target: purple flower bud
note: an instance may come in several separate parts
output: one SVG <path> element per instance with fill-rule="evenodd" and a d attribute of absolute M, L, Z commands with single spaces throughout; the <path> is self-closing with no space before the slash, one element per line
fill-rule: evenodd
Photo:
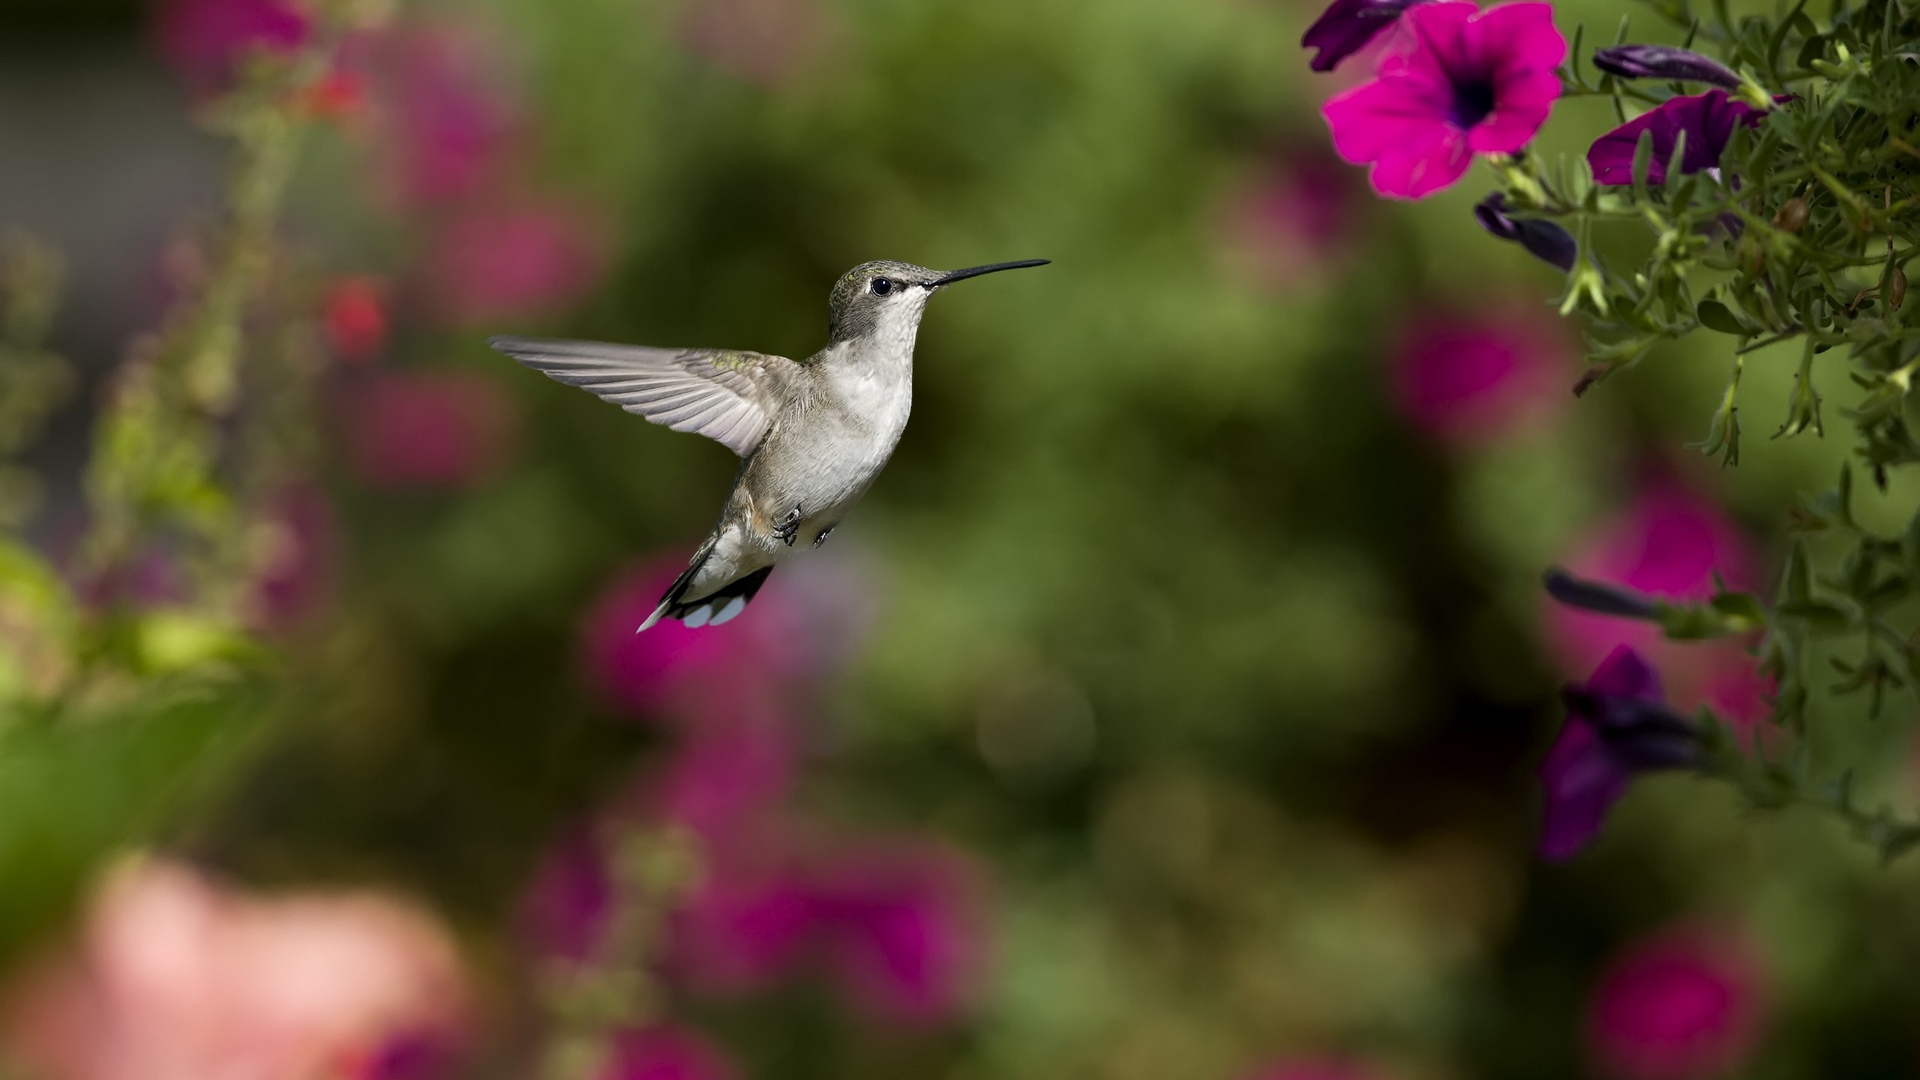
<path fill-rule="evenodd" d="M 1553 222 L 1537 219 L 1515 219 L 1507 215 L 1504 193 L 1495 192 L 1474 207 L 1474 216 L 1483 229 L 1497 238 L 1517 242 L 1532 255 L 1564 271 L 1571 271 L 1577 258 L 1577 243 L 1567 231 Z"/>
<path fill-rule="evenodd" d="M 1391 27 L 1406 9 L 1421 0 L 1336 0 L 1303 35 L 1301 47 L 1319 49 L 1310 63 L 1311 69 L 1321 72 L 1331 71 L 1345 58 L 1361 49 L 1376 36 Z"/>
<path fill-rule="evenodd" d="M 1610 584 L 1578 578 L 1557 567 L 1548 570 L 1543 580 L 1549 595 L 1564 605 L 1601 614 L 1652 621 L 1660 618 L 1659 608 L 1652 598 L 1635 591 Z"/>
<path fill-rule="evenodd" d="M 1620 645 L 1585 682 L 1563 691 L 1568 713 L 1562 732 L 1538 770 L 1547 796 L 1540 852 L 1548 859 L 1568 859 L 1597 835 L 1609 811 L 1641 773 L 1704 766 L 1707 757 L 1700 727 L 1666 705 L 1658 675 L 1630 648 Z"/>
<path fill-rule="evenodd" d="M 1600 70 L 1624 78 L 1653 78 L 1707 83 L 1727 89 L 1737 89 L 1741 84 L 1740 76 L 1719 62 L 1698 53 L 1674 47 L 1653 45 L 1621 45 L 1596 50 L 1593 57 L 1594 66 Z"/>

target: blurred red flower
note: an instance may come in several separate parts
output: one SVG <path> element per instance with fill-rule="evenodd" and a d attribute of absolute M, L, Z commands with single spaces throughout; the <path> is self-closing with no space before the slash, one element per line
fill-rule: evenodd
<path fill-rule="evenodd" d="M 546 201 L 520 199 L 466 204 L 439 225 L 430 242 L 423 269 L 428 300 L 441 317 L 456 324 L 492 323 L 553 313 L 579 301 L 595 287 L 606 265 L 601 233 L 585 214 L 572 207 Z"/>
<path fill-rule="evenodd" d="M 1587 1027 L 1592 1054 L 1608 1073 L 1633 1080 L 1697 1080 L 1724 1075 L 1748 1060 L 1760 1041 L 1764 1011 L 1763 967 L 1751 947 L 1728 935 L 1683 929 L 1670 931 L 1635 944 L 1604 973 L 1589 1004 Z"/>
<path fill-rule="evenodd" d="M 399 1039 L 429 1038 L 451 1046 L 468 1021 L 466 979 L 451 937 L 435 918 L 410 904 L 377 893 L 303 894 L 259 898 L 218 885 L 180 864 L 148 859 L 125 866 L 106 881 L 85 916 L 77 948 L 31 967 L 10 989 L 1 1029 L 6 1057 L 29 1073 L 53 1080 L 271 1080 L 359 1079 Z"/>
<path fill-rule="evenodd" d="M 736 1080 L 742 1073 L 725 1053 L 709 1040 L 689 1030 L 670 1026 L 656 1026 L 624 1032 L 614 1037 L 609 1060 L 597 1080 Z"/>
<path fill-rule="evenodd" d="M 1563 564 L 1577 576 L 1609 583 L 1668 600 L 1703 601 L 1713 594 L 1715 573 L 1733 590 L 1754 587 L 1758 560 L 1746 535 L 1716 505 L 1671 479 L 1650 483 L 1626 509 L 1591 533 Z M 1770 684 L 1757 674 L 1740 641 L 1670 642 L 1653 623 L 1607 616 L 1544 601 L 1545 638 L 1565 675 L 1583 677 L 1623 644 L 1639 653 L 1664 676 L 1671 705 L 1684 714 L 1708 704 L 1723 718 L 1745 726 L 1769 714 Z"/>
<path fill-rule="evenodd" d="M 1545 316 L 1516 309 L 1465 314 L 1431 311 L 1415 316 L 1404 328 L 1391 360 L 1394 396 L 1403 415 L 1422 431 L 1449 443 L 1470 444 L 1494 441 L 1514 435 L 1520 428 L 1552 418 L 1571 400 L 1565 373 L 1571 368 L 1571 354 L 1563 327 Z"/>
<path fill-rule="evenodd" d="M 322 305 L 321 326 L 329 347 L 337 357 L 350 364 L 366 364 L 376 359 L 386 350 L 389 335 L 388 288 L 379 278 L 365 275 L 350 275 L 339 278 L 328 287 Z"/>
<path fill-rule="evenodd" d="M 379 373 L 352 387 L 346 396 L 345 433 L 347 456 L 358 478 L 376 488 L 455 487 L 472 484 L 496 472 L 508 459 L 518 420 L 510 396 L 491 378 L 465 371 L 411 371 Z"/>
<path fill-rule="evenodd" d="M 227 88 L 238 66 L 250 52 L 289 54 L 305 44 L 313 30 L 313 20 L 306 5 L 295 0 L 164 0 L 156 8 L 151 32 L 162 58 L 195 93 L 213 93 Z"/>

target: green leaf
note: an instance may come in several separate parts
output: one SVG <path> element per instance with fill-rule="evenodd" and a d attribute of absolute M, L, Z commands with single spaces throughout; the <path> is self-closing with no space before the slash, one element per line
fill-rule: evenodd
<path fill-rule="evenodd" d="M 1719 332 L 1737 336 L 1752 336 L 1759 329 L 1746 327 L 1723 302 L 1713 299 L 1708 299 L 1700 302 L 1696 309 L 1696 316 L 1702 326 Z"/>

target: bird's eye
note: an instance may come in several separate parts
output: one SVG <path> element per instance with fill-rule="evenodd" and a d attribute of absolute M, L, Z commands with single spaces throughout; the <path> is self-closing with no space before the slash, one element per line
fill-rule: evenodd
<path fill-rule="evenodd" d="M 893 290 L 894 284 L 888 277 L 878 277 L 871 282 L 870 287 L 873 294 L 883 296 L 887 295 Z"/>

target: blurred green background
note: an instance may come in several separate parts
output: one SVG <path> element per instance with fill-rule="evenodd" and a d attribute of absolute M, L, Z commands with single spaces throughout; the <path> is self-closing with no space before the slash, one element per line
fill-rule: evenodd
<path fill-rule="evenodd" d="M 1284 0 L 684 0 L 481 0 L 399 6 L 392 23 L 457 42 L 441 122 L 468 126 L 451 151 L 353 112 L 315 131 L 291 195 L 284 249 L 321 294 L 341 274 L 377 279 L 384 347 L 331 363 L 310 458 L 334 520 L 329 574 L 266 675 L 103 732 L 15 731 L 0 762 L 1 940 L 25 957 L 107 853 L 150 843 L 261 890 L 369 882 L 423 897 L 455 927 L 492 1011 L 459 1067 L 481 1076 L 522 1070 L 537 1019 L 515 916 L 546 853 L 669 753 L 674 736 L 595 694 L 581 628 L 627 566 L 684 557 L 710 524 L 736 463 L 722 447 L 659 429 L 517 367 L 482 344 L 499 331 L 808 355 L 824 342 L 826 290 L 845 268 L 879 257 L 944 268 L 1043 256 L 1054 265 L 943 291 L 921 327 L 912 424 L 886 473 L 815 563 L 773 577 L 841 655 L 785 702 L 805 718 L 799 786 L 775 815 L 953 844 L 981 868 L 986 930 L 967 1002 L 928 1027 L 861 1021 L 806 976 L 754 995 L 667 994 L 669 1013 L 707 1032 L 753 1077 L 1107 1078 L 1712 1076 L 1870 1078 L 1920 1072 L 1920 870 L 1878 867 L 1832 823 L 1808 814 L 1744 815 L 1729 792 L 1676 777 L 1641 784 L 1593 848 L 1566 866 L 1538 861 L 1536 764 L 1557 727 L 1556 686 L 1582 676 L 1557 648 L 1538 575 L 1627 529 L 1647 491 L 1682 492 L 1742 542 L 1752 582 L 1770 582 L 1784 507 L 1837 470 L 1842 444 L 1767 441 L 1793 358 L 1754 358 L 1748 454 L 1727 471 L 1683 445 L 1702 436 L 1730 359 L 1709 340 L 1608 380 L 1576 403 L 1578 327 L 1555 325 L 1556 275 L 1472 224 L 1485 174 L 1420 205 L 1382 203 L 1329 150 L 1317 106 L 1362 71 L 1313 76 L 1297 43 L 1317 9 Z M 25 535 L 53 551 L 83 516 L 76 478 L 104 375 L 162 309 L 167 245 L 218 211 L 224 145 L 192 125 L 192 96 L 163 61 L 146 4 L 42 2 L 0 8 L 0 132 L 14 162 L 0 182 L 0 220 L 64 251 L 71 271 L 51 345 L 75 362 L 84 388 L 29 457 L 46 494 Z M 1595 1002 L 1609 972 L 1645 942 L 1698 932 L 1736 939 L 1747 968 L 1643 1006 L 1657 1017 L 1696 1015 L 1730 1050 L 1639 1067 L 1606 1058 Z M 380 380 L 427 371 L 487 386 L 483 446 L 447 469 L 394 473 L 361 393 Z M 1505 342 L 1516 359 L 1490 412 L 1405 387 L 1435 325 Z M 573 236 L 571 253 L 459 247 L 451 231 L 524 211 Z M 1602 104 L 1563 105 L 1541 145 L 1572 153 L 1611 124 Z M 1880 793 L 1912 801 L 1904 727 L 1887 719 Z M 454 181 L 406 194 L 408 150 L 452 155 Z M 1557 4 L 1558 23 L 1613 27 L 1620 6 Z M 371 96 L 432 66 L 416 59 L 371 80 Z"/>

